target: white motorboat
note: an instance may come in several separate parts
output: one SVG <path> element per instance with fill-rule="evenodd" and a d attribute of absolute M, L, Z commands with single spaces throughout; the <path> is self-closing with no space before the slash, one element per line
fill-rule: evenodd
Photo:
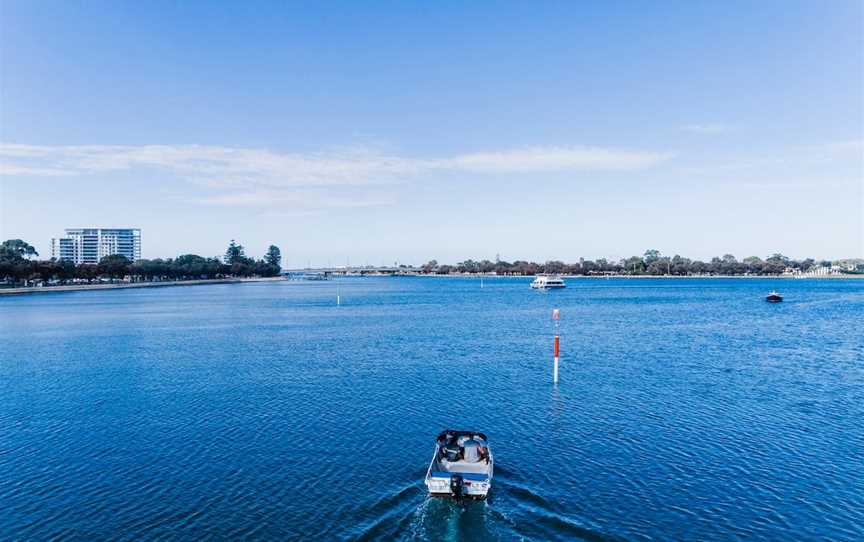
<path fill-rule="evenodd" d="M 446 497 L 484 499 L 489 491 L 493 474 L 493 456 L 486 437 L 482 432 L 446 430 L 440 433 L 436 440 L 434 454 L 424 480 L 430 495 Z"/>
<path fill-rule="evenodd" d="M 531 287 L 535 289 L 556 289 L 565 288 L 566 285 L 561 277 L 556 275 L 550 275 L 542 274 L 537 276 L 531 284 Z"/>

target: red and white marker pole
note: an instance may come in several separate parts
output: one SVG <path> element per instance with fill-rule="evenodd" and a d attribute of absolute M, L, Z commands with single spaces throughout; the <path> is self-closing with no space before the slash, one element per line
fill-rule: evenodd
<path fill-rule="evenodd" d="M 553 370 L 553 383 L 557 384 L 558 382 L 560 348 L 559 328 L 560 314 L 560 309 L 553 309 L 552 313 L 552 317 L 554 324 L 554 347 Z"/>

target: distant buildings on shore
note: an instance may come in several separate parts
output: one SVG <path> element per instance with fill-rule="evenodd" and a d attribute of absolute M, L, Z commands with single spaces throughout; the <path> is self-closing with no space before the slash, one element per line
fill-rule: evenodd
<path fill-rule="evenodd" d="M 141 259 L 141 230 L 128 228 L 76 228 L 65 230 L 65 237 L 52 238 L 51 249 L 52 257 L 58 260 L 71 261 L 77 265 L 84 264 L 97 264 L 103 257 L 111 255 L 121 255 L 132 261 Z"/>
<path fill-rule="evenodd" d="M 829 265 L 813 266 L 805 271 L 803 270 L 790 267 L 787 267 L 782 274 L 785 276 L 792 276 L 798 278 L 808 278 L 828 276 L 843 275 L 849 273 L 855 273 L 864 270 L 864 265 L 860 264 L 857 260 L 842 260 Z"/>

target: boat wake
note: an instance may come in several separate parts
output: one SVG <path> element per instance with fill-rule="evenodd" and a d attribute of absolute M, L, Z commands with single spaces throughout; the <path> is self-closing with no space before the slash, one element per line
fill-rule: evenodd
<path fill-rule="evenodd" d="M 602 531 L 587 519 L 576 516 L 526 483 L 510 479 L 506 469 L 501 469 L 487 501 L 482 501 L 429 497 L 419 481 L 398 487 L 366 506 L 352 513 L 354 517 L 364 518 L 346 538 L 359 541 L 392 539 L 397 540 L 533 540 L 556 539 L 599 541 L 613 541 L 619 539 Z"/>

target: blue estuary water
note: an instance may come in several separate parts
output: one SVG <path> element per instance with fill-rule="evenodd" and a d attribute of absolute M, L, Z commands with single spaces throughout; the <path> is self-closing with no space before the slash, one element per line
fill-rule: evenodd
<path fill-rule="evenodd" d="M 529 290 L 529 280 L 440 278 L 368 278 L 321 282 L 287 282 L 45 294 L 0 299 L 0 538 L 7 540 L 291 539 L 528 540 L 864 540 L 864 281 L 571 279 L 566 290 L 545 293 Z M 495 456 L 496 472 L 488 502 L 459 503 L 427 497 L 422 483 L 437 432 L 446 427 L 486 431 Z M 552 312 L 561 308 L 561 380 L 551 385 Z M 762 299 L 774 287 L 787 299 L 773 306 Z M 343 306 L 335 305 L 338 282 Z"/>

